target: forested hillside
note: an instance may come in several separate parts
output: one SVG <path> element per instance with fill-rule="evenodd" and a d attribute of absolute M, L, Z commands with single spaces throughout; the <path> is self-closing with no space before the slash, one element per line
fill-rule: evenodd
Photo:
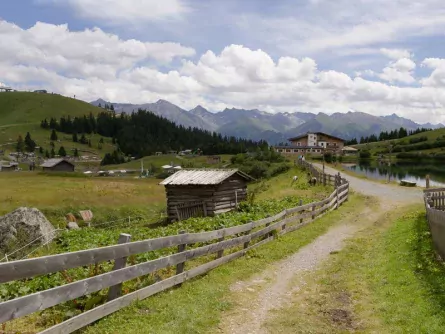
<path fill-rule="evenodd" d="M 123 114 L 118 116 L 113 112 L 100 112 L 96 119 L 92 114 L 81 117 L 63 117 L 58 120 L 54 118 L 41 120 L 41 127 L 55 130 L 73 135 L 73 139 L 82 138 L 82 134 L 96 133 L 106 137 L 111 137 L 123 154 L 138 157 L 152 155 L 158 152 L 176 151 L 186 149 L 199 150 L 204 154 L 234 154 L 241 153 L 258 148 L 263 148 L 269 146 L 265 141 L 255 142 L 255 141 L 223 136 L 219 134 L 195 128 L 181 126 L 145 110 L 140 110 L 129 115 Z"/>

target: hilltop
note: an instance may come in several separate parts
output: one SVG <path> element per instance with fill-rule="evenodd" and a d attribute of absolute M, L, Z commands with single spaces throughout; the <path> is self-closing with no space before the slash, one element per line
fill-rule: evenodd
<path fill-rule="evenodd" d="M 363 150 L 369 150 L 373 155 L 380 154 L 387 154 L 389 151 L 390 145 L 392 145 L 392 152 L 396 154 L 400 157 L 415 157 L 415 155 L 419 154 L 431 156 L 441 156 L 445 154 L 445 128 L 442 128 L 416 134 L 399 139 L 354 145 L 355 148 Z"/>
<path fill-rule="evenodd" d="M 0 93 L 0 150 L 15 151 L 15 145 L 19 134 L 24 138 L 28 131 L 31 135 L 32 139 L 45 150 L 50 150 L 50 131 L 40 127 L 40 121 L 46 118 L 49 120 L 52 117 L 59 118 L 62 116 L 82 116 L 91 113 L 95 115 L 104 110 L 83 101 L 72 98 L 65 97 L 57 94 L 43 94 L 28 92 L 10 92 L 6 93 Z M 60 146 L 64 146 L 68 154 L 71 154 L 71 150 L 76 148 L 81 152 L 101 156 L 105 153 L 111 151 L 114 147 L 110 140 L 104 138 L 104 143 L 102 149 L 98 149 L 100 137 L 99 135 L 91 135 L 91 147 L 73 142 L 71 136 L 60 133 L 55 148 L 56 153 Z"/>

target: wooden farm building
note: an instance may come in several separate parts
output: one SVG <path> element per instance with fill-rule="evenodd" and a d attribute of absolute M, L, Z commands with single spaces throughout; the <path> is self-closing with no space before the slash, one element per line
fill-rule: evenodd
<path fill-rule="evenodd" d="M 211 216 L 233 210 L 240 202 L 245 200 L 247 196 L 247 182 L 254 180 L 250 176 L 236 169 L 185 169 L 177 172 L 160 183 L 165 186 L 167 198 L 167 210 L 169 221 L 186 219 L 195 216 Z"/>
<path fill-rule="evenodd" d="M 43 171 L 48 172 L 53 172 L 51 171 L 60 172 L 74 172 L 74 168 L 75 168 L 74 164 L 64 159 L 50 159 L 46 161 L 41 165 Z"/>

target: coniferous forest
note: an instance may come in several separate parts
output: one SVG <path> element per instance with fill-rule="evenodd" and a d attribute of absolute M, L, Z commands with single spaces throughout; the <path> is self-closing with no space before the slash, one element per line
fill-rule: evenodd
<path fill-rule="evenodd" d="M 200 149 L 204 155 L 221 154 L 236 154 L 259 148 L 265 149 L 269 145 L 264 141 L 257 142 L 250 140 L 224 136 L 197 128 L 186 128 L 145 110 L 140 110 L 131 114 L 121 114 L 117 116 L 112 112 L 102 112 L 96 117 L 92 114 L 81 117 L 61 117 L 59 121 L 53 118 L 41 121 L 41 128 L 52 129 L 81 138 L 85 134 L 97 133 L 105 137 L 111 137 L 123 154 L 138 157 L 152 155 L 158 152 L 176 151 L 188 149 L 195 150 Z"/>

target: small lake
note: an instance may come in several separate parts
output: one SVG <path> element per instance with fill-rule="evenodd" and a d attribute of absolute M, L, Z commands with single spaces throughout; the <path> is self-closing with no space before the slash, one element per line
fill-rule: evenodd
<path fill-rule="evenodd" d="M 430 176 L 430 186 L 445 187 L 445 163 L 441 162 L 409 161 L 398 161 L 390 165 L 389 167 L 387 163 L 380 163 L 377 161 L 358 161 L 357 163 L 343 164 L 343 167 L 361 175 L 380 180 L 388 180 L 389 174 L 391 181 L 396 181 L 405 180 L 413 182 L 417 182 L 417 186 L 425 187 L 426 182 L 425 177 L 428 173 Z"/>

